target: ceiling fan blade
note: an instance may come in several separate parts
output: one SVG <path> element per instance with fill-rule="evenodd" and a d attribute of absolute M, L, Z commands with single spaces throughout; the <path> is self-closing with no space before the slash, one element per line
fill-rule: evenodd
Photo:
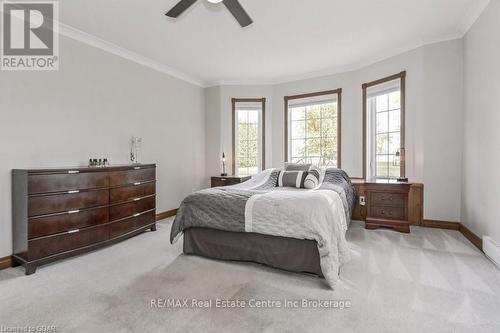
<path fill-rule="evenodd" d="M 238 0 L 224 0 L 223 3 L 243 28 L 253 23 L 253 21 L 241 5 Z"/>
<path fill-rule="evenodd" d="M 197 1 L 198 0 L 181 0 L 169 11 L 165 15 L 173 18 L 177 18 L 179 16 Z"/>

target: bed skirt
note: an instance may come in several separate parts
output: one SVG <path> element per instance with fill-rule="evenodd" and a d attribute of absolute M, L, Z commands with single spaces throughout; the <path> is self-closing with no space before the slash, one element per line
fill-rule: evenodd
<path fill-rule="evenodd" d="M 321 270 L 319 254 L 316 242 L 311 240 L 304 240 L 253 233 L 233 232 L 224 231 L 206 228 L 190 228 L 184 231 L 184 239 L 183 250 L 185 254 L 193 254 L 215 259 L 253 262 L 293 272 L 314 274 L 323 277 Z"/>

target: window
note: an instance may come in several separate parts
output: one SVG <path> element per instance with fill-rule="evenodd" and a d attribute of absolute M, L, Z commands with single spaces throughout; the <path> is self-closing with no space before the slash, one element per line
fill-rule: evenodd
<path fill-rule="evenodd" d="M 340 128 L 341 112 L 341 89 L 302 95 L 285 97 L 285 121 L 286 125 L 285 138 L 285 160 L 289 162 L 302 163 L 309 163 L 322 167 L 340 167 L 340 154 L 341 132 Z"/>
<path fill-rule="evenodd" d="M 245 176 L 257 174 L 265 168 L 265 98 L 260 99 L 232 99 L 232 111 L 233 133 L 232 138 L 233 152 L 232 169 L 234 174 L 240 176 Z"/>
<path fill-rule="evenodd" d="M 404 102 L 405 72 L 377 81 L 363 85 L 365 142 L 364 175 L 366 179 L 396 179 L 405 176 L 404 119 Z"/>

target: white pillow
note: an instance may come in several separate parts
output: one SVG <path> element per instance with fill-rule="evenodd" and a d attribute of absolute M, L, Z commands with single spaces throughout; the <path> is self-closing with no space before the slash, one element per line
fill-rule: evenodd
<path fill-rule="evenodd" d="M 309 171 L 304 181 L 304 188 L 309 189 L 313 189 L 319 186 L 320 180 L 320 172 L 317 168 L 312 167 Z"/>

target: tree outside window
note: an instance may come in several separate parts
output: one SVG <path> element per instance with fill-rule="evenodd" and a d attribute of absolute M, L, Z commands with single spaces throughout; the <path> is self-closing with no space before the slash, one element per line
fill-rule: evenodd
<path fill-rule="evenodd" d="M 339 126 L 339 109 L 337 93 L 330 93 L 313 97 L 297 98 L 289 97 L 288 106 L 288 160 L 297 163 L 309 163 L 321 167 L 339 167 L 339 135 L 340 131 Z"/>

